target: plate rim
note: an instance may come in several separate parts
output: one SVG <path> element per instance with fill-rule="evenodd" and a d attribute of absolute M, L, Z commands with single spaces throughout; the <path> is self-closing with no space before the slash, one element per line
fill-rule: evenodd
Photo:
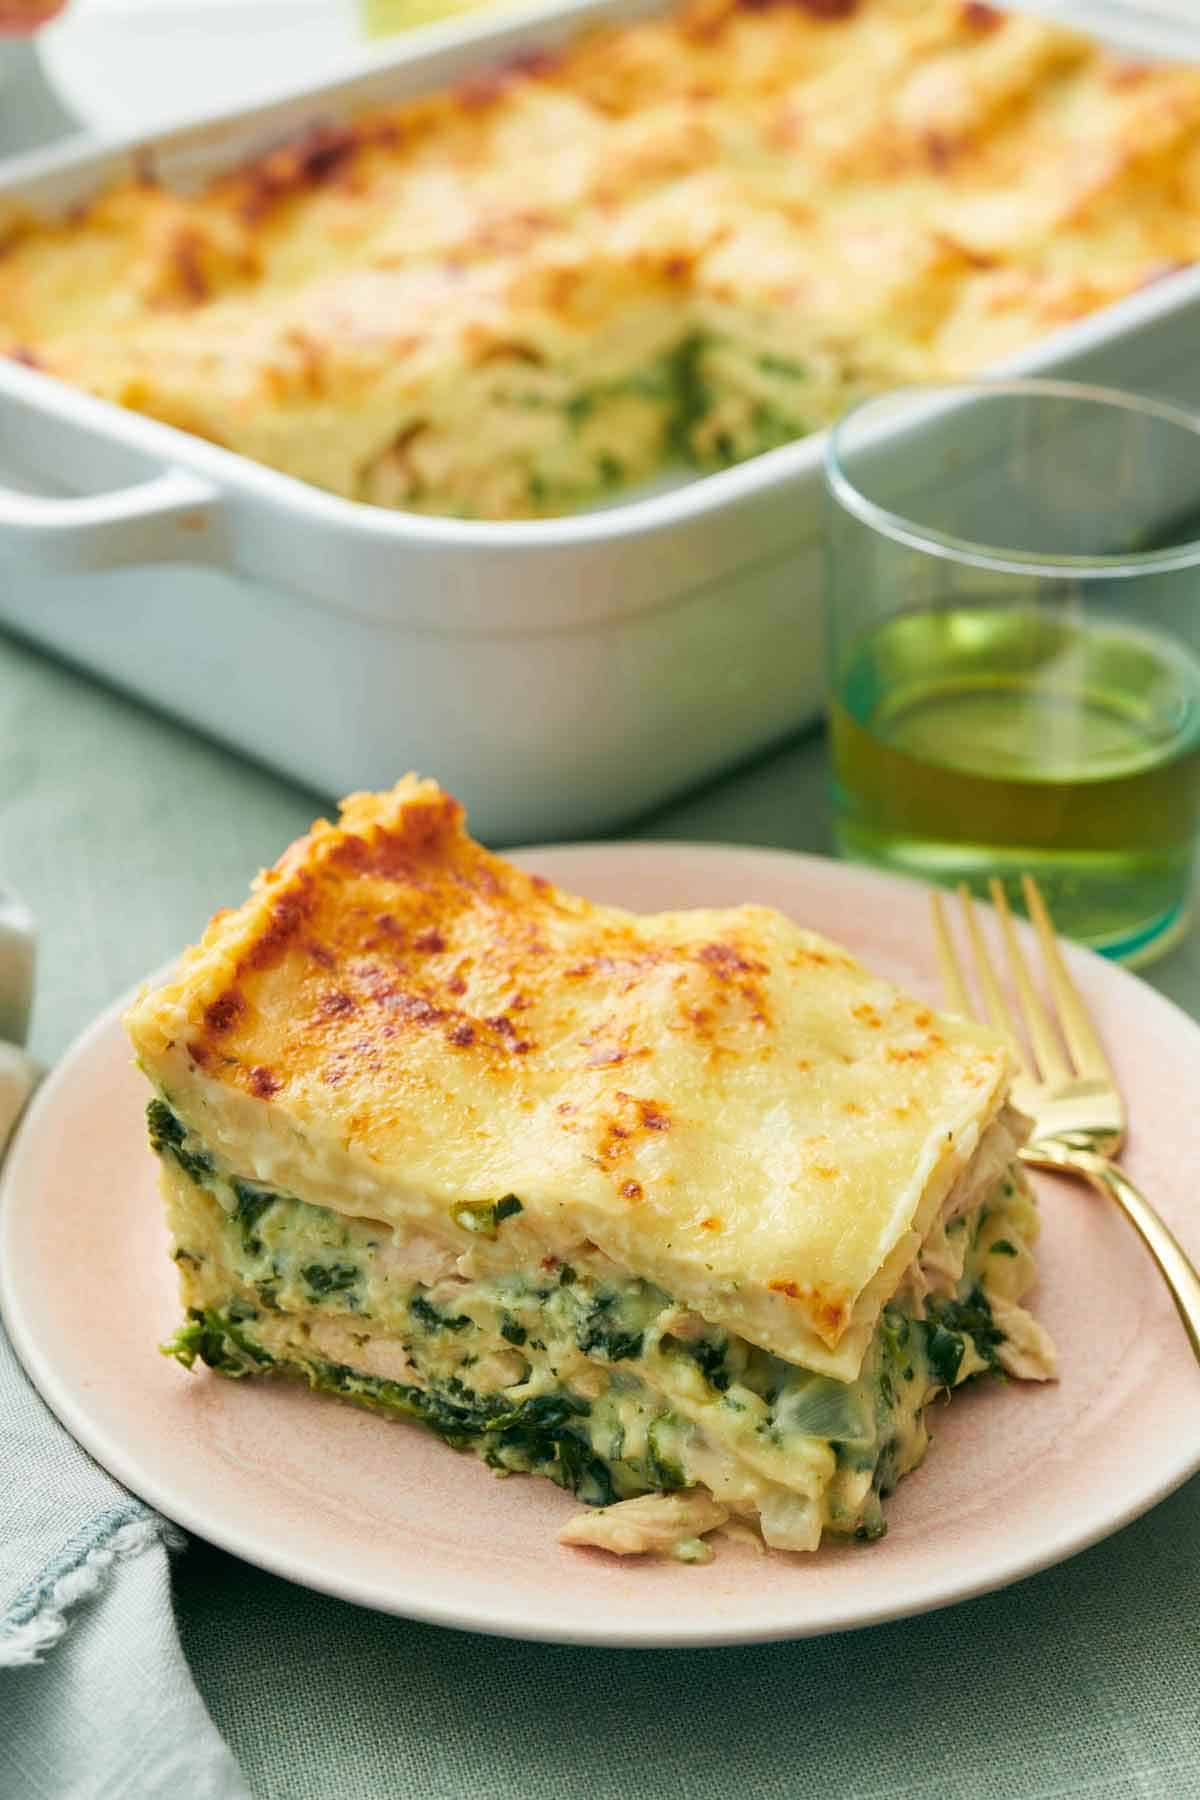
<path fill-rule="evenodd" d="M 21 1366 L 58 1421 L 111 1476 L 180 1528 L 260 1569 L 315 1591 L 392 1616 L 519 1641 L 624 1649 L 707 1648 L 796 1640 L 867 1628 L 957 1605 L 1016 1584 L 1089 1549 L 1147 1513 L 1200 1471 L 1200 1429 L 1191 1447 L 1173 1446 L 1148 1480 L 1113 1513 L 1079 1530 L 1067 1526 L 1023 1555 L 993 1557 L 976 1577 L 952 1573 L 939 1580 L 940 1563 L 931 1563 L 932 1580 L 918 1597 L 893 1593 L 875 1606 L 855 1605 L 843 1615 L 827 1608 L 820 1617 L 722 1628 L 715 1622 L 670 1629 L 594 1627 L 538 1622 L 533 1625 L 485 1591 L 471 1607 L 427 1597 L 402 1602 L 345 1573 L 325 1571 L 306 1554 L 278 1549 L 266 1531 L 260 1539 L 205 1512 L 204 1504 L 177 1493 L 89 1418 L 87 1406 L 71 1389 L 69 1378 L 42 1349 L 23 1308 L 19 1279 L 14 1278 L 11 1240 L 19 1205 L 9 1195 L 21 1187 L 21 1166 L 45 1118 L 52 1121 L 68 1096 L 77 1067 L 109 1036 L 138 991 L 174 966 L 173 958 L 112 1001 L 77 1035 L 41 1083 L 17 1129 L 0 1176 L 0 1313 Z M 616 839 L 574 841 L 521 847 L 505 853 L 516 862 L 595 855 L 673 860 L 703 857 L 844 871 L 848 878 L 885 890 L 929 891 L 923 882 L 830 857 L 773 847 L 699 840 Z M 1067 961 L 1103 967 L 1106 979 L 1137 993 L 1139 1005 L 1167 1011 L 1200 1040 L 1200 1021 L 1136 975 L 1079 945 L 1068 944 Z"/>

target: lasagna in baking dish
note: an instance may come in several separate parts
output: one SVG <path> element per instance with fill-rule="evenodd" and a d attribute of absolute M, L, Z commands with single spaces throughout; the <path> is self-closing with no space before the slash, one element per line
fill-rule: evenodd
<path fill-rule="evenodd" d="M 1039 1379 L 1053 1374 L 1053 1347 L 1020 1301 L 1034 1278 L 1035 1206 L 1015 1158 L 1025 1125 L 1008 1104 L 1008 1052 L 990 1033 L 913 1000 L 832 944 L 762 906 L 641 916 L 574 897 L 484 851 L 466 833 L 460 807 L 433 784 L 408 777 L 387 795 L 356 795 L 259 877 L 245 905 L 217 916 L 168 982 L 136 1000 L 126 1023 L 155 1095 L 148 1110 L 187 1314 L 169 1352 L 229 1376 L 284 1376 L 425 1426 L 499 1470 L 543 1473 L 588 1505 L 564 1539 L 624 1551 L 670 1548 L 698 1558 L 713 1527 L 754 1527 L 771 1547 L 812 1551 L 826 1532 L 873 1539 L 884 1530 L 881 1502 L 926 1453 L 929 1401 L 991 1371 Z"/>
<path fill-rule="evenodd" d="M 672 14 L 590 31 L 561 53 L 527 57 L 448 93 L 325 122 L 189 197 L 156 183 L 151 166 L 60 224 L 13 221 L 0 252 L 0 349 L 68 381 L 350 499 L 418 511 L 493 519 L 563 513 L 679 465 L 713 469 L 796 439 L 879 386 L 969 372 L 1197 257 L 1200 246 L 1200 72 L 1135 66 L 1053 26 L 958 0 L 690 0 Z"/>

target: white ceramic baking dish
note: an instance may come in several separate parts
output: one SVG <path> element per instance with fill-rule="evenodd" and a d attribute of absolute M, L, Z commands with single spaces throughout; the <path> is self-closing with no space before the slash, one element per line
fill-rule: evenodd
<path fill-rule="evenodd" d="M 590 833 L 613 825 L 790 734 L 818 714 L 825 679 L 821 632 L 821 437 L 814 436 L 733 469 L 569 519 L 495 524 L 434 519 L 352 504 L 0 358 L 0 621 L 316 789 L 331 793 L 387 783 L 410 766 L 435 774 L 469 804 L 476 829 L 494 841 Z M 151 153 L 164 180 L 194 183 L 310 123 L 457 80 L 490 61 L 561 40 L 583 21 L 646 14 L 661 0 L 573 0 L 563 8 L 425 33 L 372 65 L 254 112 L 198 122 L 165 136 L 37 155 L 10 166 L 0 184 L 0 205 L 56 211 L 74 204 Z M 1200 269 L 1172 276 L 1041 343 L 1005 368 L 1089 376 L 1200 406 Z"/>

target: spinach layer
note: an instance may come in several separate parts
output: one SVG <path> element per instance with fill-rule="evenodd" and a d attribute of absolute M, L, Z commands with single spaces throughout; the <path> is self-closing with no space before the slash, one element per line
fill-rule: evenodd
<path fill-rule="evenodd" d="M 655 1451 L 656 1425 L 674 1423 L 669 1413 L 651 1424 L 648 1456 L 634 1460 L 603 1458 L 595 1453 L 588 1428 L 593 1409 L 588 1401 L 562 1390 L 514 1401 L 502 1395 L 480 1395 L 455 1378 L 427 1389 L 368 1374 L 326 1359 L 290 1352 L 286 1361 L 277 1358 L 254 1338 L 252 1312 L 237 1307 L 190 1311 L 186 1323 L 161 1349 L 190 1369 L 198 1358 L 220 1374 L 231 1377 L 270 1372 L 304 1378 L 314 1390 L 334 1393 L 386 1414 L 414 1419 L 429 1428 L 456 1450 L 475 1450 L 493 1469 L 544 1474 L 588 1505 L 606 1505 L 638 1493 L 683 1485 L 683 1470 Z"/>
<path fill-rule="evenodd" d="M 760 375 L 767 377 L 774 394 L 771 400 L 740 395 L 720 369 L 719 360 L 729 341 L 713 331 L 691 330 L 676 345 L 630 373 L 580 389 L 565 401 L 531 390 L 514 397 L 519 408 L 533 410 L 560 409 L 572 434 L 584 430 L 613 402 L 628 397 L 644 400 L 659 412 L 664 461 L 703 470 L 725 467 L 796 440 L 826 421 L 814 404 L 810 370 L 801 362 L 764 352 L 750 358 Z M 594 454 L 594 484 L 583 488 L 557 480 L 545 469 L 532 469 L 528 477 L 529 498 L 535 508 L 588 504 L 601 492 L 619 487 L 654 471 L 629 467 L 610 449 L 600 448 Z M 745 412 L 735 428 L 715 424 L 726 398 L 744 402 Z"/>
<path fill-rule="evenodd" d="M 670 1296 L 645 1281 L 598 1281 L 565 1263 L 504 1277 L 477 1295 L 486 1303 L 481 1318 L 434 1302 L 419 1281 L 394 1296 L 410 1329 L 401 1340 L 421 1371 L 421 1386 L 375 1377 L 299 1348 L 277 1363 L 255 1329 L 255 1320 L 285 1310 L 328 1309 L 369 1323 L 381 1296 L 368 1282 L 369 1259 L 362 1244 L 339 1246 L 347 1223 L 329 1211 L 220 1172 L 213 1158 L 160 1099 L 149 1108 L 150 1142 L 218 1200 L 246 1297 L 215 1309 L 194 1310 L 165 1351 L 190 1367 L 198 1358 L 222 1374 L 289 1373 L 376 1410 L 419 1420 L 457 1449 L 474 1448 L 493 1468 L 543 1473 L 591 1505 L 688 1484 L 687 1426 L 661 1392 L 663 1358 L 690 1366 L 693 1392 L 704 1392 L 785 1456 L 803 1438 L 831 1445 L 838 1464 L 870 1489 L 841 1529 L 872 1538 L 884 1531 L 880 1504 L 914 1460 L 912 1448 L 930 1392 L 956 1385 L 965 1363 L 977 1373 L 995 1371 L 1001 1334 L 977 1282 L 952 1299 L 929 1299 L 922 1319 L 889 1305 L 859 1380 L 849 1384 L 811 1373 L 712 1326 L 699 1336 L 675 1337 L 660 1322 L 673 1306 Z M 501 1343 L 545 1355 L 551 1369 L 565 1344 L 611 1370 L 609 1392 L 593 1403 L 564 1381 L 551 1392 L 518 1395 L 473 1390 L 469 1371 L 489 1349 L 489 1332 Z M 451 1213 L 463 1232 L 492 1237 L 523 1207 L 510 1195 Z M 441 1349 L 426 1357 L 417 1347 L 421 1339 Z M 628 1405 L 636 1408 L 637 1428 L 628 1432 Z"/>

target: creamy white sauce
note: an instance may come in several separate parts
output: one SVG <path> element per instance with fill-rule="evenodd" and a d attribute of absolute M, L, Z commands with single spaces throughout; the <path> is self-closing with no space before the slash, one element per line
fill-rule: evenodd
<path fill-rule="evenodd" d="M 244 1313 L 242 1327 L 278 1360 L 315 1372 L 325 1363 L 435 1395 L 469 1394 L 494 1411 L 564 1394 L 580 1407 L 571 1427 L 606 1464 L 617 1496 L 647 1487 L 700 1487 L 729 1515 L 756 1520 L 767 1544 L 791 1550 L 815 1550 L 825 1530 L 871 1536 L 882 1530 L 880 1499 L 928 1448 L 924 1409 L 933 1393 L 993 1366 L 968 1334 L 942 1342 L 943 1361 L 935 1368 L 928 1345 L 941 1307 L 978 1288 L 1006 1339 L 991 1352 L 1007 1372 L 1040 1379 L 1054 1371 L 1047 1334 L 1017 1305 L 1018 1278 L 1030 1272 L 1036 1215 L 1023 1182 L 1002 1166 L 983 1207 L 978 1204 L 979 1183 L 960 1182 L 931 1230 L 908 1282 L 887 1314 L 856 1383 L 840 1383 L 789 1364 L 719 1330 L 650 1285 L 564 1265 L 462 1275 L 471 1258 L 454 1258 L 419 1232 L 402 1243 L 388 1227 L 282 1197 L 236 1191 L 213 1171 L 202 1188 L 168 1164 L 172 1214 L 190 1305 L 218 1309 L 234 1302 Z M 1002 1149 L 1006 1129 L 998 1122 L 976 1157 Z"/>

